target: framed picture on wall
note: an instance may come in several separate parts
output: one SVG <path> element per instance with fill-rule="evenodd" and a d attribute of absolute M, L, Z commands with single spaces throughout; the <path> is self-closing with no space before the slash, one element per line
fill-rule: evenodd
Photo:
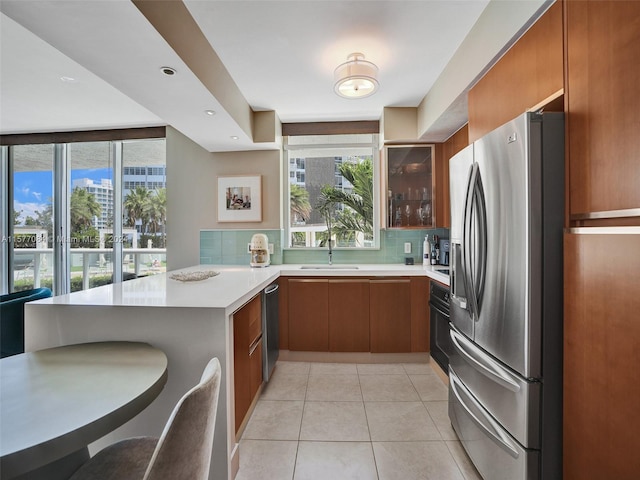
<path fill-rule="evenodd" d="M 261 175 L 253 175 L 249 176 L 218 176 L 218 222 L 258 222 L 262 221 Z"/>

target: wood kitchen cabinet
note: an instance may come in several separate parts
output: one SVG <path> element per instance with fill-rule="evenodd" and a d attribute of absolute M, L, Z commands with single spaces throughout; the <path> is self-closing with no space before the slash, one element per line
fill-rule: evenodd
<path fill-rule="evenodd" d="M 435 228 L 435 204 L 434 200 L 435 184 L 434 166 L 435 154 L 433 145 L 421 144 L 414 145 L 386 145 L 383 150 L 385 178 L 383 193 L 384 202 L 383 223 L 387 228 Z"/>
<path fill-rule="evenodd" d="M 411 352 L 411 281 L 407 278 L 399 278 L 397 279 L 376 279 L 370 281 L 370 329 L 371 353 Z"/>
<path fill-rule="evenodd" d="M 370 352 L 370 304 L 369 279 L 348 279 L 334 278 L 329 280 L 328 300 L 329 310 L 329 352 Z"/>
<path fill-rule="evenodd" d="M 329 311 L 328 298 L 329 280 L 325 278 L 289 278 L 288 287 L 289 349 L 293 351 L 329 351 Z"/>
<path fill-rule="evenodd" d="M 564 399 L 563 438 L 564 478 L 585 480 L 616 479 L 636 479 L 640 470 L 640 435 L 640 368 L 640 297 L 637 292 L 640 281 L 640 233 L 630 234 L 621 229 L 612 228 L 601 234 L 588 233 L 580 234 L 565 234 L 564 249 L 565 304 L 564 309 L 564 354 L 563 395 Z"/>
<path fill-rule="evenodd" d="M 283 312 L 286 323 L 287 336 L 280 341 L 293 351 L 356 352 L 429 352 L 429 279 L 425 277 L 370 277 L 342 277 L 306 278 L 290 277 L 284 281 L 288 308 Z"/>
<path fill-rule="evenodd" d="M 597 217 L 637 217 L 640 206 L 640 170 L 638 156 L 640 149 L 638 102 L 640 95 L 640 1 L 592 1 L 588 2 L 565 1 L 566 59 L 568 150 L 571 221 L 592 217 L 594 212 L 602 212 Z"/>
<path fill-rule="evenodd" d="M 234 384 L 235 406 L 235 422 L 236 434 L 240 429 L 254 399 L 262 384 L 262 306 L 261 295 L 257 295 L 250 302 L 233 314 L 234 354 Z"/>

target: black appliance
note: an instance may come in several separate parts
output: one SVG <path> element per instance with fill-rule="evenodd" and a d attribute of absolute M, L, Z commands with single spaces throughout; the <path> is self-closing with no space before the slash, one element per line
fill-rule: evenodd
<path fill-rule="evenodd" d="M 451 351 L 451 343 L 449 331 L 449 302 L 450 292 L 450 288 L 431 280 L 430 285 L 430 353 L 432 357 L 448 376 L 449 355 Z"/>
<path fill-rule="evenodd" d="M 449 239 L 443 238 L 439 238 L 439 249 L 440 253 L 438 261 L 440 265 L 449 265 L 449 258 L 450 246 Z"/>

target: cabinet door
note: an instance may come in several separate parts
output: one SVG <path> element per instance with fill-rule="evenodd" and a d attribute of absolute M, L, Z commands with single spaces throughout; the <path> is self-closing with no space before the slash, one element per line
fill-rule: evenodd
<path fill-rule="evenodd" d="M 233 314 L 234 353 L 234 374 L 235 424 L 236 432 L 238 431 L 242 423 L 251 403 L 251 397 L 249 379 L 249 344 L 248 339 L 249 333 L 249 324 L 247 310 L 241 309 Z"/>
<path fill-rule="evenodd" d="M 566 234 L 564 244 L 564 357 L 563 394 L 564 398 L 563 441 L 564 478 L 585 480 L 608 479 L 636 479 L 640 470 L 639 404 L 640 392 L 640 316 L 640 296 L 637 289 L 640 283 L 640 234 L 613 234 L 614 228 L 606 234 Z"/>
<path fill-rule="evenodd" d="M 307 279 L 291 278 L 288 283 L 289 325 L 289 350 L 294 351 L 328 351 L 328 279 Z"/>
<path fill-rule="evenodd" d="M 565 1 L 566 51 L 567 73 L 568 143 L 570 187 L 570 212 L 576 219 L 594 212 L 607 212 L 611 216 L 619 216 L 618 210 L 632 210 L 627 214 L 638 216 L 634 210 L 640 208 L 640 163 L 638 159 L 640 140 L 638 133 L 638 99 L 640 95 L 640 63 L 637 58 L 640 47 L 640 1 L 593 1 L 589 2 Z"/>
<path fill-rule="evenodd" d="M 369 298 L 369 279 L 329 279 L 329 351 L 336 352 L 369 352 L 370 342 L 369 313 L 370 309 Z"/>
<path fill-rule="evenodd" d="M 263 342 L 261 337 L 252 346 L 252 347 L 249 353 L 249 386 L 251 402 L 257 393 L 262 383 L 263 378 L 262 373 L 262 350 Z"/>
<path fill-rule="evenodd" d="M 385 214 L 384 224 L 390 228 L 429 228 L 435 226 L 435 213 L 434 196 L 435 184 L 434 165 L 434 150 L 432 145 L 415 145 L 397 146 L 385 146 L 386 171 Z"/>
<path fill-rule="evenodd" d="M 250 301 L 247 305 L 243 307 L 243 311 L 245 311 L 248 318 L 248 332 L 247 341 L 250 346 L 262 335 L 262 300 L 261 295 L 257 295 L 254 299 Z"/>
<path fill-rule="evenodd" d="M 396 352 L 411 352 L 411 285 L 409 279 L 381 279 L 370 281 L 370 329 L 371 352 L 377 353 Z"/>
<path fill-rule="evenodd" d="M 261 348 L 262 342 L 261 337 L 262 333 L 261 310 L 262 301 L 261 294 L 257 296 L 233 314 L 234 352 L 234 369 L 235 425 L 237 432 L 241 425 L 262 382 L 262 367 Z"/>
<path fill-rule="evenodd" d="M 411 287 L 411 352 L 428 352 L 430 348 L 430 320 L 429 297 L 430 280 L 426 277 L 412 277 L 410 281 Z"/>

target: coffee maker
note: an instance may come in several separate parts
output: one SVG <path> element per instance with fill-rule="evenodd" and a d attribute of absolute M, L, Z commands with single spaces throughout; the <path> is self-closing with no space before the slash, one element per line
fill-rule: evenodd
<path fill-rule="evenodd" d="M 251 239 L 250 246 L 250 267 L 265 267 L 270 265 L 270 258 L 268 238 L 265 234 L 254 234 Z"/>
<path fill-rule="evenodd" d="M 449 254 L 450 248 L 449 239 L 445 239 L 439 238 L 439 264 L 444 265 L 449 265 Z"/>

